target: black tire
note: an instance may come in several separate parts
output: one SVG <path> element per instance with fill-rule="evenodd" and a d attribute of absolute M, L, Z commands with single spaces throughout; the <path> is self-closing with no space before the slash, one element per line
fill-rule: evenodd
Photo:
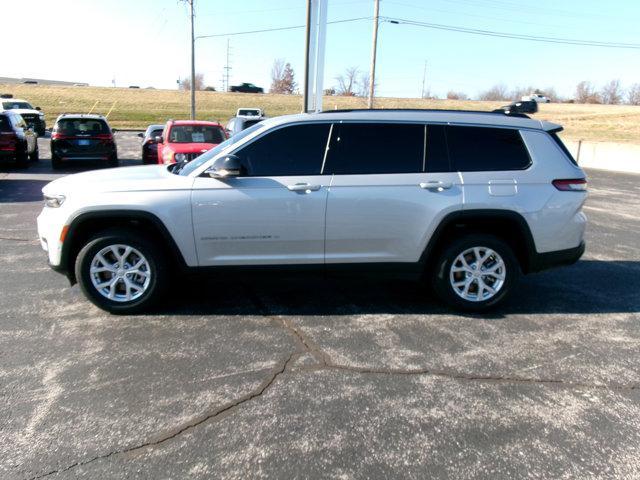
<path fill-rule="evenodd" d="M 454 241 L 437 255 L 431 278 L 433 287 L 438 297 L 443 301 L 458 310 L 477 312 L 482 312 L 494 308 L 507 298 L 517 283 L 521 274 L 520 265 L 510 246 L 498 237 L 484 234 L 469 234 Z M 504 262 L 504 281 L 495 294 L 486 300 L 471 300 L 464 298 L 455 291 L 450 276 L 461 276 L 460 281 L 464 281 L 471 276 L 472 278 L 473 273 L 451 273 L 452 265 L 458 256 L 469 249 L 476 247 L 489 248 L 498 254 Z M 483 276 L 477 273 L 483 281 L 486 279 L 487 285 L 498 280 L 491 275 Z M 476 298 L 479 283 L 476 279 L 469 288 L 476 290 Z M 487 260 L 491 263 L 495 257 L 491 257 Z"/>
<path fill-rule="evenodd" d="M 37 144 L 33 153 L 29 155 L 29 159 L 31 162 L 35 162 L 39 161 L 39 148 Z"/>
<path fill-rule="evenodd" d="M 133 314 L 147 311 L 153 307 L 161 297 L 167 282 L 168 273 L 166 259 L 161 250 L 145 237 L 132 230 L 122 229 L 112 229 L 101 232 L 89 240 L 80 251 L 75 262 L 75 275 L 84 294 L 92 303 L 102 309 L 115 314 Z M 149 282 L 139 297 L 128 301 L 124 300 L 118 301 L 110 299 L 99 292 L 92 282 L 90 268 L 96 254 L 105 248 L 113 245 L 123 245 L 132 247 L 140 253 L 147 261 L 150 273 Z M 115 274 L 105 272 L 102 280 L 109 281 Z M 124 286 L 124 281 L 119 281 L 117 286 L 121 291 Z M 133 259 L 137 258 L 133 253 Z"/>
<path fill-rule="evenodd" d="M 108 161 L 108 167 L 110 168 L 114 168 L 119 166 L 119 160 L 117 157 L 117 155 L 114 155 L 110 157 Z"/>
<path fill-rule="evenodd" d="M 19 152 L 16 152 L 16 164 L 18 168 L 27 168 L 29 165 L 29 156 L 27 151 L 27 147 L 25 146 L 24 150 Z"/>
<path fill-rule="evenodd" d="M 52 169 L 57 170 L 63 168 L 62 160 L 56 155 L 52 154 L 51 159 Z"/>

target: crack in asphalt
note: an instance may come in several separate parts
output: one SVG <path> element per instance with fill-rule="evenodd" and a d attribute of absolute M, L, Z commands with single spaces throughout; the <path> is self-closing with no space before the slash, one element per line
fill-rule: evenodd
<path fill-rule="evenodd" d="M 78 467 L 87 465 L 93 462 L 111 457 L 116 455 L 134 452 L 142 449 L 159 445 L 176 437 L 206 422 L 219 417 L 262 395 L 286 369 L 298 351 L 293 351 L 283 362 L 282 360 L 277 368 L 272 370 L 271 374 L 254 390 L 240 397 L 234 401 L 210 412 L 205 413 L 199 417 L 168 432 L 158 438 L 130 447 L 114 450 L 104 454 L 98 455 L 87 460 L 77 462 L 60 469 L 54 470 L 28 478 L 31 480 L 37 480 L 55 474 L 63 473 Z"/>

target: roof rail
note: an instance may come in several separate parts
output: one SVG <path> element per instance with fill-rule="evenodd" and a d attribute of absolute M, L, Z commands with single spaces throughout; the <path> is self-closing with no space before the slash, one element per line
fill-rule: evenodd
<path fill-rule="evenodd" d="M 514 117 L 530 118 L 530 117 L 514 108 L 509 109 L 512 105 L 491 111 L 479 110 L 453 109 L 430 109 L 408 108 L 389 108 L 365 109 L 367 108 L 325 110 L 318 112 L 318 114 L 331 113 L 360 112 L 404 112 L 437 112 L 460 113 L 479 114 L 477 113 L 490 114 L 497 114 L 506 115 Z M 517 102 L 521 104 L 525 102 Z"/>

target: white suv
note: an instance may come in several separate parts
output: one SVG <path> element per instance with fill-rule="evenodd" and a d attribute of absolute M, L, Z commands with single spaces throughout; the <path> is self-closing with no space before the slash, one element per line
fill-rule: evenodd
<path fill-rule="evenodd" d="M 513 290 L 519 275 L 577 261 L 584 251 L 583 235 L 586 219 L 581 209 L 586 197 L 586 177 L 557 136 L 560 126 L 519 115 L 455 111 L 365 110 L 293 115 L 268 119 L 239 133 L 188 164 L 131 167 L 82 173 L 58 179 L 44 187 L 45 206 L 38 220 L 39 235 L 52 267 L 78 282 L 89 300 L 105 310 L 122 313 L 141 311 L 160 298 L 173 272 L 207 269 L 212 273 L 247 272 L 247 268 L 331 272 L 377 272 L 398 277 L 428 280 L 441 299 L 458 308 L 479 311 L 497 305 Z"/>

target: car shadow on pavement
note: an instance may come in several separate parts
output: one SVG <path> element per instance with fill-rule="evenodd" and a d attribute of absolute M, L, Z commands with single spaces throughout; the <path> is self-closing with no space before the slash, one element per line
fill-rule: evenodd
<path fill-rule="evenodd" d="M 0 203 L 11 203 L 32 202 L 41 201 L 43 198 L 42 193 L 42 189 L 50 180 L 24 179 L 0 179 Z"/>
<path fill-rule="evenodd" d="M 267 280 L 234 280 L 218 281 L 214 279 L 193 277 L 185 280 L 180 294 L 174 295 L 160 309 L 159 314 L 242 315 L 281 315 L 285 316 L 314 315 L 414 314 L 421 315 L 449 315 L 458 313 L 439 302 L 424 284 L 406 281 L 389 281 L 366 279 L 347 280 L 317 277 L 300 279 L 274 278 Z M 484 314 L 460 314 L 467 316 L 498 320 L 513 314 L 549 314 L 628 313 L 640 312 L 640 261 L 613 261 L 583 260 L 574 265 L 523 277 L 508 301 L 496 309 Z"/>

